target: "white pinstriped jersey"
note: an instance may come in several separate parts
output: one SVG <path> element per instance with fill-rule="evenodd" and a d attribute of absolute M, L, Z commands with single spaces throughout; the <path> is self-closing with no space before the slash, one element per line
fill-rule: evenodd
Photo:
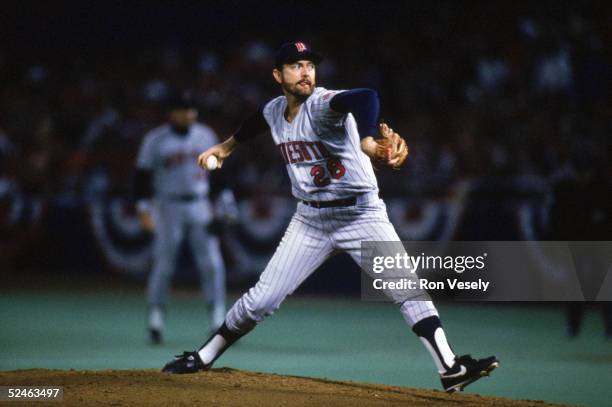
<path fill-rule="evenodd" d="M 326 201 L 346 198 L 378 190 L 377 182 L 370 159 L 361 149 L 357 126 L 353 115 L 335 112 L 330 107 L 330 101 L 334 95 L 343 91 L 316 87 L 312 95 L 301 105 L 300 111 L 290 124 L 283 116 L 287 106 L 286 96 L 277 97 L 266 104 L 263 110 L 263 115 L 271 130 L 272 136 L 285 161 L 292 185 L 292 193 L 298 199 L 312 201 Z"/>
<path fill-rule="evenodd" d="M 163 125 L 152 130 L 146 135 L 139 151 L 137 162 L 138 168 L 152 171 L 154 195 L 159 197 L 177 195 L 207 195 L 209 190 L 208 172 L 200 170 L 197 161 L 199 154 L 218 142 L 218 138 L 211 128 L 201 123 L 192 125 L 187 135 L 176 134 L 169 125 Z"/>

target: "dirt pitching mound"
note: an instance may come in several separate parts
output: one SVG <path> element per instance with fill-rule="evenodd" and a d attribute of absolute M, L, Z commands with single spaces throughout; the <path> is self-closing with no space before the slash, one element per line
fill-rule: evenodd
<path fill-rule="evenodd" d="M 523 401 L 467 394 L 457 394 L 449 395 L 440 391 L 336 381 L 250 372 L 224 368 L 190 375 L 171 375 L 152 370 L 65 371 L 40 369 L 0 372 L 0 385 L 31 386 L 64 386 L 64 405 L 95 405 L 130 406 L 139 405 L 156 406 L 168 405 L 191 406 L 197 405 L 232 406 L 385 406 L 393 405 L 426 406 L 538 406 L 553 406 L 541 401 Z M 40 407 L 41 402 L 31 402 Z M 43 404 L 58 405 L 52 402 Z"/>

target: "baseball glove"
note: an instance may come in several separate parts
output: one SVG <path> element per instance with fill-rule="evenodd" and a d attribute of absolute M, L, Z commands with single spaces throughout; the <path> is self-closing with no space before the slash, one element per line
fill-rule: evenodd
<path fill-rule="evenodd" d="M 376 144 L 375 160 L 375 164 L 389 167 L 395 170 L 399 170 L 405 161 L 408 155 L 408 148 L 405 140 L 392 130 L 386 123 L 382 123 L 379 127 L 381 138 L 375 140 Z"/>

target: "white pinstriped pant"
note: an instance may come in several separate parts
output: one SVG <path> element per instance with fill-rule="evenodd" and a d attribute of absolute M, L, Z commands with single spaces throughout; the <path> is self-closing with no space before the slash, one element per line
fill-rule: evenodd
<path fill-rule="evenodd" d="M 368 193 L 358 197 L 356 206 L 319 209 L 300 203 L 276 251 L 254 287 L 250 289 L 235 303 L 226 316 L 226 324 L 230 330 L 244 334 L 277 309 L 286 296 L 290 294 L 328 258 L 339 252 L 345 251 L 361 266 L 361 241 L 396 241 L 400 240 L 392 224 L 389 222 L 384 202 L 378 198 L 377 193 Z M 410 299 L 400 292 L 385 292 L 396 303 L 401 304 L 400 310 L 407 323 L 411 326 L 422 319 L 439 314 L 425 292 L 419 297 Z"/>
<path fill-rule="evenodd" d="M 147 283 L 147 297 L 149 306 L 164 306 L 167 302 L 170 280 L 176 270 L 180 246 L 184 238 L 188 240 L 196 267 L 200 275 L 200 283 L 203 297 L 205 301 L 215 307 L 225 309 L 225 266 L 222 258 L 219 239 L 215 236 L 208 233 L 207 228 L 212 218 L 212 211 L 209 201 L 205 199 L 186 202 L 160 199 L 155 200 L 154 220 L 156 229 L 153 254 L 154 260 L 154 266 Z"/>

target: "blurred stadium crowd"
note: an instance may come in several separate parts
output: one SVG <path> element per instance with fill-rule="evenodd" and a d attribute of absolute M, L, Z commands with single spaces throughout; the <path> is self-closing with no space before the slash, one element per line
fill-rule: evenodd
<path fill-rule="evenodd" d="M 340 23 L 336 32 L 303 30 L 307 40 L 326 57 L 317 72 L 319 85 L 330 88 L 369 87 L 379 90 L 383 106 L 382 117 L 406 138 L 412 152 L 405 170 L 379 177 L 383 195 L 397 202 L 406 221 L 424 219 L 430 203 L 458 196 L 475 210 L 445 238 L 526 238 L 520 234 L 462 232 L 462 224 L 474 226 L 470 219 L 484 216 L 481 201 L 465 198 L 479 190 L 493 207 L 515 200 L 532 200 L 543 212 L 541 223 L 546 225 L 546 210 L 554 196 L 554 186 L 585 171 L 612 177 L 610 168 L 612 112 L 612 14 L 591 7 L 563 6 L 553 12 L 518 10 L 510 4 L 441 2 L 420 13 L 417 7 L 394 12 L 385 28 L 372 21 L 384 16 L 380 10 L 364 11 L 352 26 Z M 253 20 L 244 34 L 201 44 L 197 38 L 179 43 L 158 41 L 108 53 L 94 47 L 82 53 L 72 47 L 55 57 L 27 58 L 15 63 L 7 52 L 0 57 L 0 267 L 30 264 L 39 252 L 44 263 L 57 242 L 59 230 L 73 229 L 77 237 L 83 235 L 70 219 L 76 213 L 86 213 L 90 203 L 113 196 L 128 196 L 136 151 L 145 132 L 164 121 L 163 100 L 173 90 L 191 90 L 201 104 L 200 119 L 214 128 L 223 139 L 240 125 L 241 120 L 279 92 L 270 74 L 275 49 L 287 37 L 259 35 Z M 257 202 L 290 195 L 286 173 L 270 139 L 243 153 L 227 167 L 239 200 Z M 503 228 L 493 214 L 481 227 L 490 231 Z M 308 18 L 317 19 L 330 11 L 311 10 Z M 433 234 L 413 235 L 407 232 L 404 237 L 439 238 Z M 495 7 L 496 18 L 482 18 Z M 275 216 L 254 210 L 255 216 Z"/>

